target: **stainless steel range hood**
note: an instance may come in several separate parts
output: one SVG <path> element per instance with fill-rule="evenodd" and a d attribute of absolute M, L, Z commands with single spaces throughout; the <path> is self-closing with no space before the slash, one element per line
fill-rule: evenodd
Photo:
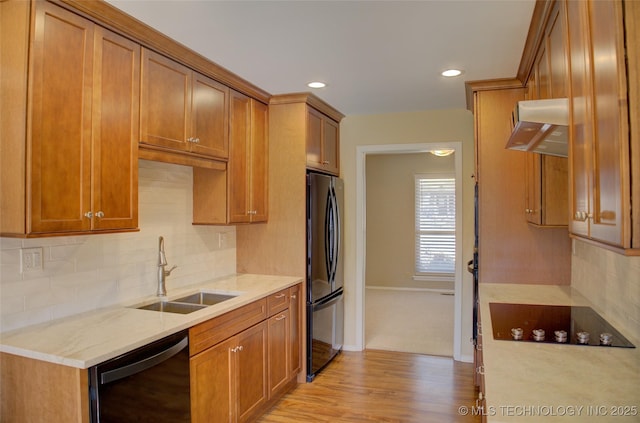
<path fill-rule="evenodd" d="M 518 102 L 512 114 L 513 131 L 505 148 L 564 157 L 568 157 L 568 98 L 560 99 L 532 100 Z"/>

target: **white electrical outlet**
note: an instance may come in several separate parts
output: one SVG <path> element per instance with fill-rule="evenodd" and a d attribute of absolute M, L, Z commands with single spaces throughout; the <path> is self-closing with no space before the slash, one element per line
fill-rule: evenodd
<path fill-rule="evenodd" d="M 35 247 L 31 248 L 21 248 L 21 272 L 34 271 L 43 269 L 43 251 L 42 247 Z"/>

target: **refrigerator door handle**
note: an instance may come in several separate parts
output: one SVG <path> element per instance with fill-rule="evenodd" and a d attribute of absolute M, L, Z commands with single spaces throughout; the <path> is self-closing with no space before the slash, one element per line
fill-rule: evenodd
<path fill-rule="evenodd" d="M 312 304 L 312 311 L 317 311 L 322 309 L 327 308 L 333 305 L 337 302 L 342 298 L 343 292 L 341 291 L 338 293 L 336 293 L 327 297 L 320 301 Z"/>
<path fill-rule="evenodd" d="M 333 258 L 332 279 L 333 289 L 335 289 L 335 280 L 338 268 L 339 263 L 338 263 L 341 252 L 340 250 L 341 230 L 341 217 L 339 212 L 337 196 L 335 191 L 335 187 L 333 185 L 331 188 L 332 197 L 333 217 L 334 221 L 333 225 L 334 229 L 333 244 Z"/>
<path fill-rule="evenodd" d="M 327 275 L 327 281 L 331 286 L 332 276 L 333 260 L 332 237 L 332 232 L 331 228 L 332 224 L 332 214 L 333 210 L 332 201 L 331 191 L 329 191 L 327 195 L 326 207 L 325 211 L 324 234 L 325 264 Z"/>

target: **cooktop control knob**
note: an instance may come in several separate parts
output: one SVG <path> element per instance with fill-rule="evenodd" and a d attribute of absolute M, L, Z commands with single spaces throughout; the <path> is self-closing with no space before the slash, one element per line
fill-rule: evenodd
<path fill-rule="evenodd" d="M 515 340 L 521 340 L 523 336 L 523 329 L 521 328 L 512 328 L 511 331 L 512 338 Z"/>
<path fill-rule="evenodd" d="M 584 331 L 581 331 L 576 334 L 578 343 L 581 344 L 585 345 L 589 344 L 590 335 L 589 333 Z"/>
<path fill-rule="evenodd" d="M 545 331 L 542 329 L 534 329 L 532 332 L 534 341 L 538 341 L 539 342 L 544 341 L 545 337 Z"/>
<path fill-rule="evenodd" d="M 601 333 L 600 336 L 600 344 L 603 345 L 609 346 L 612 345 L 613 339 L 613 335 L 609 333 Z"/>
<path fill-rule="evenodd" d="M 555 337 L 555 341 L 559 343 L 566 343 L 567 341 L 567 332 L 563 330 L 556 330 L 554 333 Z"/>

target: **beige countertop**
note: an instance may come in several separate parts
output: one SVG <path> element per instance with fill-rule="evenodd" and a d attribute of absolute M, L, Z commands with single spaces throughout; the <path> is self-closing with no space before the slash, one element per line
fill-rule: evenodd
<path fill-rule="evenodd" d="M 136 309 L 132 306 L 146 304 L 157 301 L 159 297 L 151 296 L 126 304 L 101 309 L 0 334 L 0 351 L 26 357 L 79 368 L 87 368 L 181 330 L 186 329 L 197 324 L 301 282 L 302 278 L 282 276 L 250 275 L 246 274 L 226 277 L 175 290 L 168 293 L 168 300 L 199 291 L 239 294 L 238 296 L 218 304 L 187 314 L 180 314 Z"/>
<path fill-rule="evenodd" d="M 489 307 L 490 302 L 562 305 L 588 305 L 602 315 L 601 311 L 596 308 L 577 291 L 567 286 L 518 285 L 504 284 L 480 284 L 480 310 L 482 325 L 482 349 L 484 368 L 486 408 L 484 412 L 488 422 L 553 421 L 591 421 L 604 422 L 640 421 L 640 348 L 590 347 L 571 345 L 539 344 L 528 342 L 517 342 L 494 340 Z M 640 342 L 613 325 L 636 346 L 640 347 Z"/>

